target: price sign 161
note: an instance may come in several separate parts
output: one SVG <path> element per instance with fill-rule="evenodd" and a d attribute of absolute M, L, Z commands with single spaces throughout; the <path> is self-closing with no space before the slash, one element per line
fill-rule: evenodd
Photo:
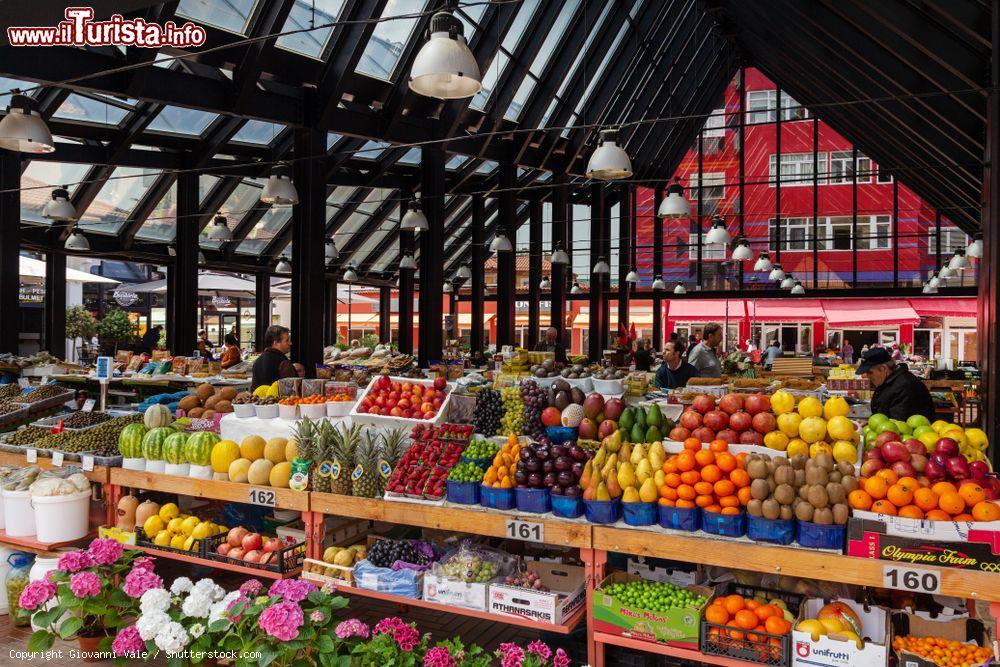
<path fill-rule="evenodd" d="M 272 490 L 254 488 L 250 488 L 248 492 L 248 502 L 252 504 L 270 507 L 275 507 L 276 503 L 276 493 Z"/>
<path fill-rule="evenodd" d="M 544 542 L 544 524 L 537 522 L 530 522 L 515 520 L 508 520 L 506 523 L 506 534 L 508 538 L 534 542 Z"/>
<path fill-rule="evenodd" d="M 941 586 L 940 571 L 923 568 L 900 567 L 893 565 L 886 565 L 883 569 L 883 587 L 900 590 L 933 594 L 941 594 Z"/>

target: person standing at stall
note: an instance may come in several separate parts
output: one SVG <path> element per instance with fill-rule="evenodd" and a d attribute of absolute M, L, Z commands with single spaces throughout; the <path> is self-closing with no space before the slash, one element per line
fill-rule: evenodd
<path fill-rule="evenodd" d="M 893 360 L 886 349 L 878 347 L 869 350 L 863 354 L 857 373 L 866 376 L 874 391 L 871 398 L 871 410 L 873 414 L 882 413 L 893 419 L 906 420 L 911 416 L 919 414 L 931 421 L 935 421 L 935 412 L 933 400 L 926 385 L 909 371 L 906 364 L 900 364 Z"/>
<path fill-rule="evenodd" d="M 633 357 L 636 371 L 643 371 L 647 372 L 651 370 L 654 359 L 653 353 L 651 347 L 651 341 L 647 339 L 645 340 L 640 338 L 636 342 L 636 348 Z"/>
<path fill-rule="evenodd" d="M 282 378 L 299 376 L 299 374 L 293 363 L 287 356 L 291 348 L 290 332 L 288 328 L 278 325 L 272 325 L 267 328 L 264 338 L 265 349 L 253 364 L 251 390 L 263 385 L 270 385 Z"/>
<path fill-rule="evenodd" d="M 722 373 L 721 364 L 716 349 L 721 343 L 723 338 L 721 325 L 717 323 L 709 323 L 704 328 L 702 341 L 696 345 L 689 355 L 688 359 L 691 365 L 698 369 L 698 377 L 721 378 Z"/>
<path fill-rule="evenodd" d="M 660 365 L 655 375 L 654 384 L 661 389 L 673 389 L 686 386 L 689 379 L 698 376 L 698 370 L 684 359 L 684 344 L 674 338 L 664 343 L 663 361 Z"/>
<path fill-rule="evenodd" d="M 225 369 L 229 368 L 239 363 L 242 359 L 242 351 L 239 346 L 238 341 L 232 333 L 225 335 L 225 342 L 226 346 L 221 357 L 221 367 Z"/>

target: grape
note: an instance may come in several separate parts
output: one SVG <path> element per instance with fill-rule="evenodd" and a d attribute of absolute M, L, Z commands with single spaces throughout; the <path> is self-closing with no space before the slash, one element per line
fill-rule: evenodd
<path fill-rule="evenodd" d="M 517 388 L 509 387 L 501 390 L 505 412 L 501 421 L 499 435 L 513 435 L 517 436 L 521 435 L 524 422 L 524 410 L 525 404 Z"/>
<path fill-rule="evenodd" d="M 504 402 L 501 393 L 493 389 L 483 389 L 477 395 L 476 407 L 474 413 L 474 432 L 489 436 L 499 434 L 501 419 L 505 413 Z"/>
<path fill-rule="evenodd" d="M 541 420 L 541 414 L 543 409 L 548 406 L 548 391 L 540 386 L 533 380 L 526 380 L 521 383 L 519 392 L 524 404 L 524 417 L 523 432 L 537 441 L 547 434 Z"/>
<path fill-rule="evenodd" d="M 547 593 L 550 589 L 542 583 L 540 576 L 535 572 L 530 570 L 526 572 L 519 572 L 506 577 L 504 581 L 505 584 L 518 587 L 531 589 Z"/>

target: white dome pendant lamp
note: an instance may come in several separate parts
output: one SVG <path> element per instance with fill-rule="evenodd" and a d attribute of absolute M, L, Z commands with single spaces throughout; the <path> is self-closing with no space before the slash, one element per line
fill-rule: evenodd
<path fill-rule="evenodd" d="M 14 89 L 7 113 L 0 122 L 0 148 L 27 153 L 49 153 L 55 150 L 52 134 L 40 114 L 38 101 Z"/>
<path fill-rule="evenodd" d="M 586 172 L 588 178 L 600 180 L 616 180 L 628 178 L 633 174 L 630 158 L 623 148 L 616 143 L 617 131 L 609 129 L 601 131 L 601 143 L 591 155 Z"/>
<path fill-rule="evenodd" d="M 675 177 L 673 182 L 668 186 L 666 191 L 667 195 L 661 202 L 657 214 L 661 218 L 690 218 L 690 205 L 684 195 L 684 190 L 680 183 L 679 178 Z"/>
<path fill-rule="evenodd" d="M 298 193 L 291 179 L 288 166 L 284 164 L 279 164 L 272 169 L 260 197 L 261 202 L 277 206 L 293 206 L 299 203 Z"/>
<path fill-rule="evenodd" d="M 420 95 L 441 99 L 459 99 L 472 97 L 482 89 L 481 76 L 477 62 L 465 39 L 463 24 L 448 11 L 442 11 L 433 15 L 430 22 L 428 39 L 417 54 L 410 71 L 409 88 Z"/>

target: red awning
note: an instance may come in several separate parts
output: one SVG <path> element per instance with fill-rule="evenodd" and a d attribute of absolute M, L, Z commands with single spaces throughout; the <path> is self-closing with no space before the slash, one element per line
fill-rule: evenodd
<path fill-rule="evenodd" d="M 669 300 L 668 312 L 670 319 L 676 322 L 701 321 L 721 321 L 726 319 L 728 306 L 728 315 L 730 319 L 746 317 L 745 301 L 738 299 L 723 300 L 707 299 L 690 299 L 682 298 Z"/>
<path fill-rule="evenodd" d="M 840 327 L 863 326 L 893 326 L 903 324 L 915 324 L 919 322 L 919 316 L 906 299 L 852 300 L 829 300 L 823 299 L 822 305 L 826 315 L 827 326 L 835 328 Z"/>
<path fill-rule="evenodd" d="M 825 316 L 823 306 L 819 299 L 793 299 L 768 299 L 746 300 L 747 315 L 759 322 L 808 322 L 822 321 Z"/>
<path fill-rule="evenodd" d="M 950 298 L 946 297 L 940 298 L 929 297 L 909 299 L 910 304 L 919 316 L 929 316 L 970 317 L 975 318 L 977 314 L 977 301 L 976 297 L 958 298 Z"/>

